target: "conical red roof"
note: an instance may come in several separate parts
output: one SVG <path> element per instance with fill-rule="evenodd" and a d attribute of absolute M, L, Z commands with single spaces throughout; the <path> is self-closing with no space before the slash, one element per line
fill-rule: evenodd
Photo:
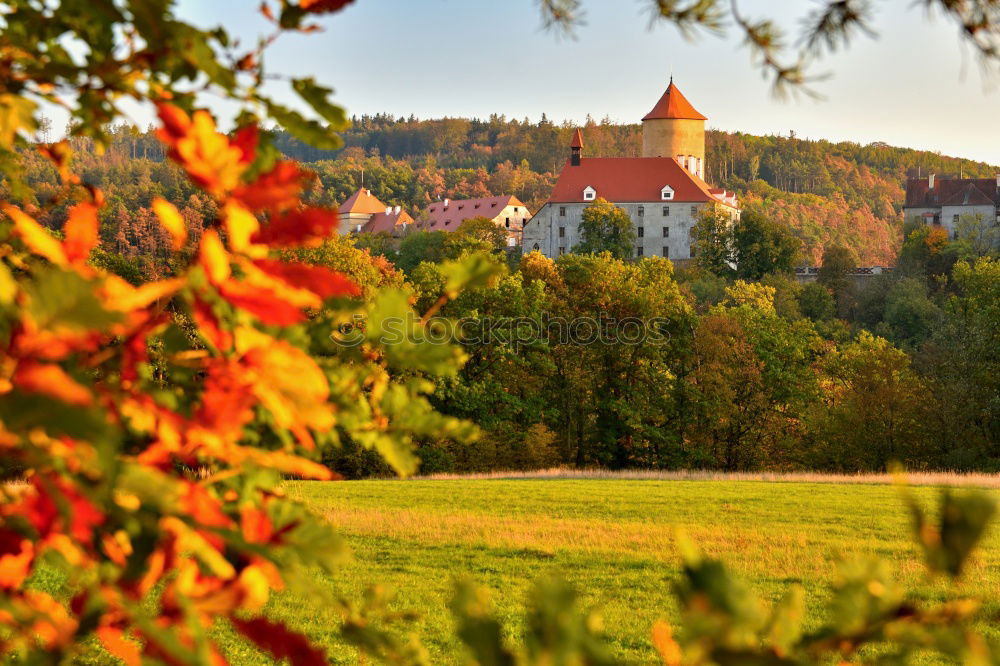
<path fill-rule="evenodd" d="M 666 91 L 651 111 L 642 120 L 661 119 L 682 119 L 707 120 L 707 117 L 698 112 L 687 100 L 671 80 Z"/>
<path fill-rule="evenodd" d="M 582 131 L 578 128 L 575 132 L 571 144 L 571 148 L 578 148 L 582 149 L 584 146 Z"/>

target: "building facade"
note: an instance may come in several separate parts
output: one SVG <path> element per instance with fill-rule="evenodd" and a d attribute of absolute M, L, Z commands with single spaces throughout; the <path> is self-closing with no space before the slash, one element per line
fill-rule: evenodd
<path fill-rule="evenodd" d="M 903 211 L 905 220 L 920 219 L 927 224 L 944 228 L 951 239 L 957 239 L 959 222 L 963 216 L 977 217 L 988 225 L 1000 225 L 1000 174 L 994 179 L 945 178 L 933 174 L 925 178 L 909 178 L 906 185 L 906 198 Z"/>
<path fill-rule="evenodd" d="M 691 229 L 706 210 L 721 211 L 734 222 L 740 214 L 734 193 L 710 187 L 703 179 L 705 168 L 705 116 L 697 112 L 672 82 L 651 112 L 643 118 L 643 156 L 636 158 L 585 157 L 583 133 L 577 129 L 570 147 L 570 154 L 549 199 L 523 228 L 524 251 L 537 250 L 551 258 L 570 252 L 580 241 L 579 229 L 584 209 L 598 198 L 606 199 L 628 212 L 636 231 L 635 256 L 658 256 L 680 261 L 692 258 Z"/>
<path fill-rule="evenodd" d="M 402 235 L 407 229 L 412 227 L 414 219 L 399 206 L 392 207 L 384 204 L 367 189 L 361 188 L 350 197 L 338 208 L 339 222 L 339 231 L 342 236 L 351 233 L 375 233 L 386 232 L 396 236 Z"/>
<path fill-rule="evenodd" d="M 521 245 L 523 224 L 532 218 L 525 204 L 511 194 L 477 199 L 453 200 L 448 199 L 430 204 L 422 211 L 417 222 L 417 229 L 424 231 L 438 231 L 453 232 L 466 220 L 478 217 L 484 217 L 490 220 L 497 226 L 506 230 L 508 235 L 508 246 Z"/>

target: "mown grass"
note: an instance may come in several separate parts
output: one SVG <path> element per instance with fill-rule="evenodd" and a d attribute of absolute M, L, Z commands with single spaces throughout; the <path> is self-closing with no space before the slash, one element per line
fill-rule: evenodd
<path fill-rule="evenodd" d="M 900 581 L 928 599 L 941 598 L 948 588 L 942 580 L 928 580 L 910 536 L 910 522 L 897 488 L 885 485 L 741 481 L 679 481 L 592 479 L 490 479 L 289 483 L 288 492 L 312 505 L 342 531 L 354 554 L 333 579 L 316 580 L 315 595 L 285 593 L 269 603 L 268 614 L 310 634 L 327 646 L 333 663 L 358 663 L 357 653 L 336 640 L 337 614 L 305 598 L 323 593 L 357 599 L 372 582 L 395 589 L 394 609 L 416 611 L 421 617 L 408 627 L 428 646 L 434 663 L 457 663 L 461 657 L 448 604 L 456 577 L 468 576 L 491 588 L 499 616 L 507 623 L 510 640 L 517 640 L 527 589 L 539 576 L 558 575 L 567 578 L 581 590 L 585 604 L 600 606 L 612 645 L 619 655 L 641 663 L 652 663 L 649 629 L 657 618 L 678 619 L 670 584 L 678 576 L 676 533 L 680 529 L 708 554 L 725 559 L 763 598 L 776 600 L 792 582 L 804 585 L 814 625 L 820 619 L 826 591 L 842 558 L 881 557 L 891 561 Z M 993 596 L 1000 578 L 1000 533 L 992 528 L 962 584 L 962 592 Z M 227 651 L 236 663 L 255 663 L 249 650 L 233 639 Z M 912 491 L 930 507 L 938 490 L 923 486 Z"/>

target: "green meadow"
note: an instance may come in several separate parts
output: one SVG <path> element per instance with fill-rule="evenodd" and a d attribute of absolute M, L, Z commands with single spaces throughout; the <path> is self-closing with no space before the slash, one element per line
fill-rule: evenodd
<path fill-rule="evenodd" d="M 776 600 L 791 583 L 805 586 L 813 625 L 821 620 L 827 591 L 841 561 L 877 557 L 889 560 L 898 580 L 925 599 L 941 598 L 948 589 L 944 581 L 928 578 L 911 537 L 910 524 L 899 490 L 889 485 L 740 481 L 671 481 L 596 479 L 490 479 L 289 483 L 286 491 L 311 505 L 340 529 L 353 554 L 334 579 L 317 579 L 311 593 L 287 592 L 270 601 L 268 614 L 310 634 L 326 646 L 334 663 L 358 663 L 357 653 L 334 638 L 339 616 L 320 600 L 331 597 L 358 599 L 373 582 L 388 587 L 393 593 L 392 610 L 414 612 L 416 619 L 396 630 L 418 634 L 436 663 L 459 663 L 463 650 L 453 637 L 453 622 L 448 606 L 456 577 L 469 577 L 491 589 L 493 601 L 514 642 L 521 628 L 525 598 L 531 583 L 542 576 L 564 576 L 580 590 L 583 604 L 600 608 L 608 637 L 619 655 L 642 664 L 654 662 L 649 630 L 657 619 L 678 620 L 670 585 L 678 575 L 677 534 L 682 532 L 708 555 L 722 558 L 766 600 Z M 995 599 L 1000 575 L 1000 535 L 992 528 L 959 589 Z M 929 507 L 939 491 L 922 486 L 912 491 Z M 243 646 L 233 640 L 229 657 L 239 664 Z"/>

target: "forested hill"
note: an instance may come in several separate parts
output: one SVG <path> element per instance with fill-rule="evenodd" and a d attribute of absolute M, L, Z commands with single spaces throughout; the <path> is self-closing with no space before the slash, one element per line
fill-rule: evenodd
<path fill-rule="evenodd" d="M 864 263 L 892 263 L 899 245 L 905 176 L 931 173 L 991 177 L 1000 169 L 980 162 L 876 143 L 867 145 L 710 131 L 707 138 L 707 181 L 740 193 L 746 206 L 762 206 L 774 217 L 788 223 L 802 238 L 817 260 L 824 245 L 836 241 L 856 248 Z M 383 199 L 414 207 L 439 197 L 460 198 L 488 193 L 513 193 L 535 210 L 544 201 L 567 154 L 574 125 L 510 120 L 498 115 L 485 120 L 450 118 L 424 121 L 380 115 L 355 117 L 353 127 L 344 134 L 346 149 L 337 154 L 319 152 L 282 135 L 278 145 L 288 155 L 309 162 L 339 158 L 339 165 L 328 167 L 341 175 L 336 180 L 345 182 L 351 169 L 358 175 L 340 194 L 359 184 L 361 168 L 366 170 L 366 183 Z M 641 126 L 588 122 L 584 128 L 585 154 L 593 156 L 638 156 L 641 144 Z M 415 183 L 403 182 L 412 168 Z"/>
<path fill-rule="evenodd" d="M 401 205 L 415 214 L 429 201 L 513 193 L 535 211 L 548 197 L 567 154 L 573 127 L 544 121 L 533 123 L 494 116 L 487 120 L 448 119 L 419 121 L 380 116 L 356 118 L 353 128 L 344 133 L 346 147 L 336 153 L 322 153 L 280 134 L 274 140 L 284 154 L 307 163 L 320 176 L 309 196 L 313 202 L 337 206 L 363 183 L 388 205 Z M 841 243 L 855 248 L 864 264 L 892 264 L 899 246 L 904 183 L 907 172 L 991 177 L 1000 170 L 987 164 L 879 144 L 861 145 L 712 131 L 708 133 L 707 180 L 740 193 L 745 207 L 762 206 L 772 218 L 785 222 L 801 236 L 815 263 L 826 244 Z M 170 248 L 149 206 L 157 195 L 177 203 L 195 239 L 203 223 L 217 215 L 212 198 L 194 189 L 177 167 L 164 159 L 162 146 L 152 133 L 121 125 L 114 129 L 113 147 L 99 156 L 85 139 L 73 138 L 74 169 L 86 182 L 102 188 L 109 204 L 102 209 L 101 233 L 107 248 L 143 259 L 150 275 L 157 273 Z M 47 225 L 59 229 L 65 220 L 66 202 L 49 203 L 59 191 L 57 172 L 31 150 L 23 160 L 37 199 L 33 212 Z M 641 126 L 589 122 L 585 128 L 585 154 L 593 156 L 633 156 L 639 153 Z M 11 197 L 0 175 L 0 199 Z"/>

